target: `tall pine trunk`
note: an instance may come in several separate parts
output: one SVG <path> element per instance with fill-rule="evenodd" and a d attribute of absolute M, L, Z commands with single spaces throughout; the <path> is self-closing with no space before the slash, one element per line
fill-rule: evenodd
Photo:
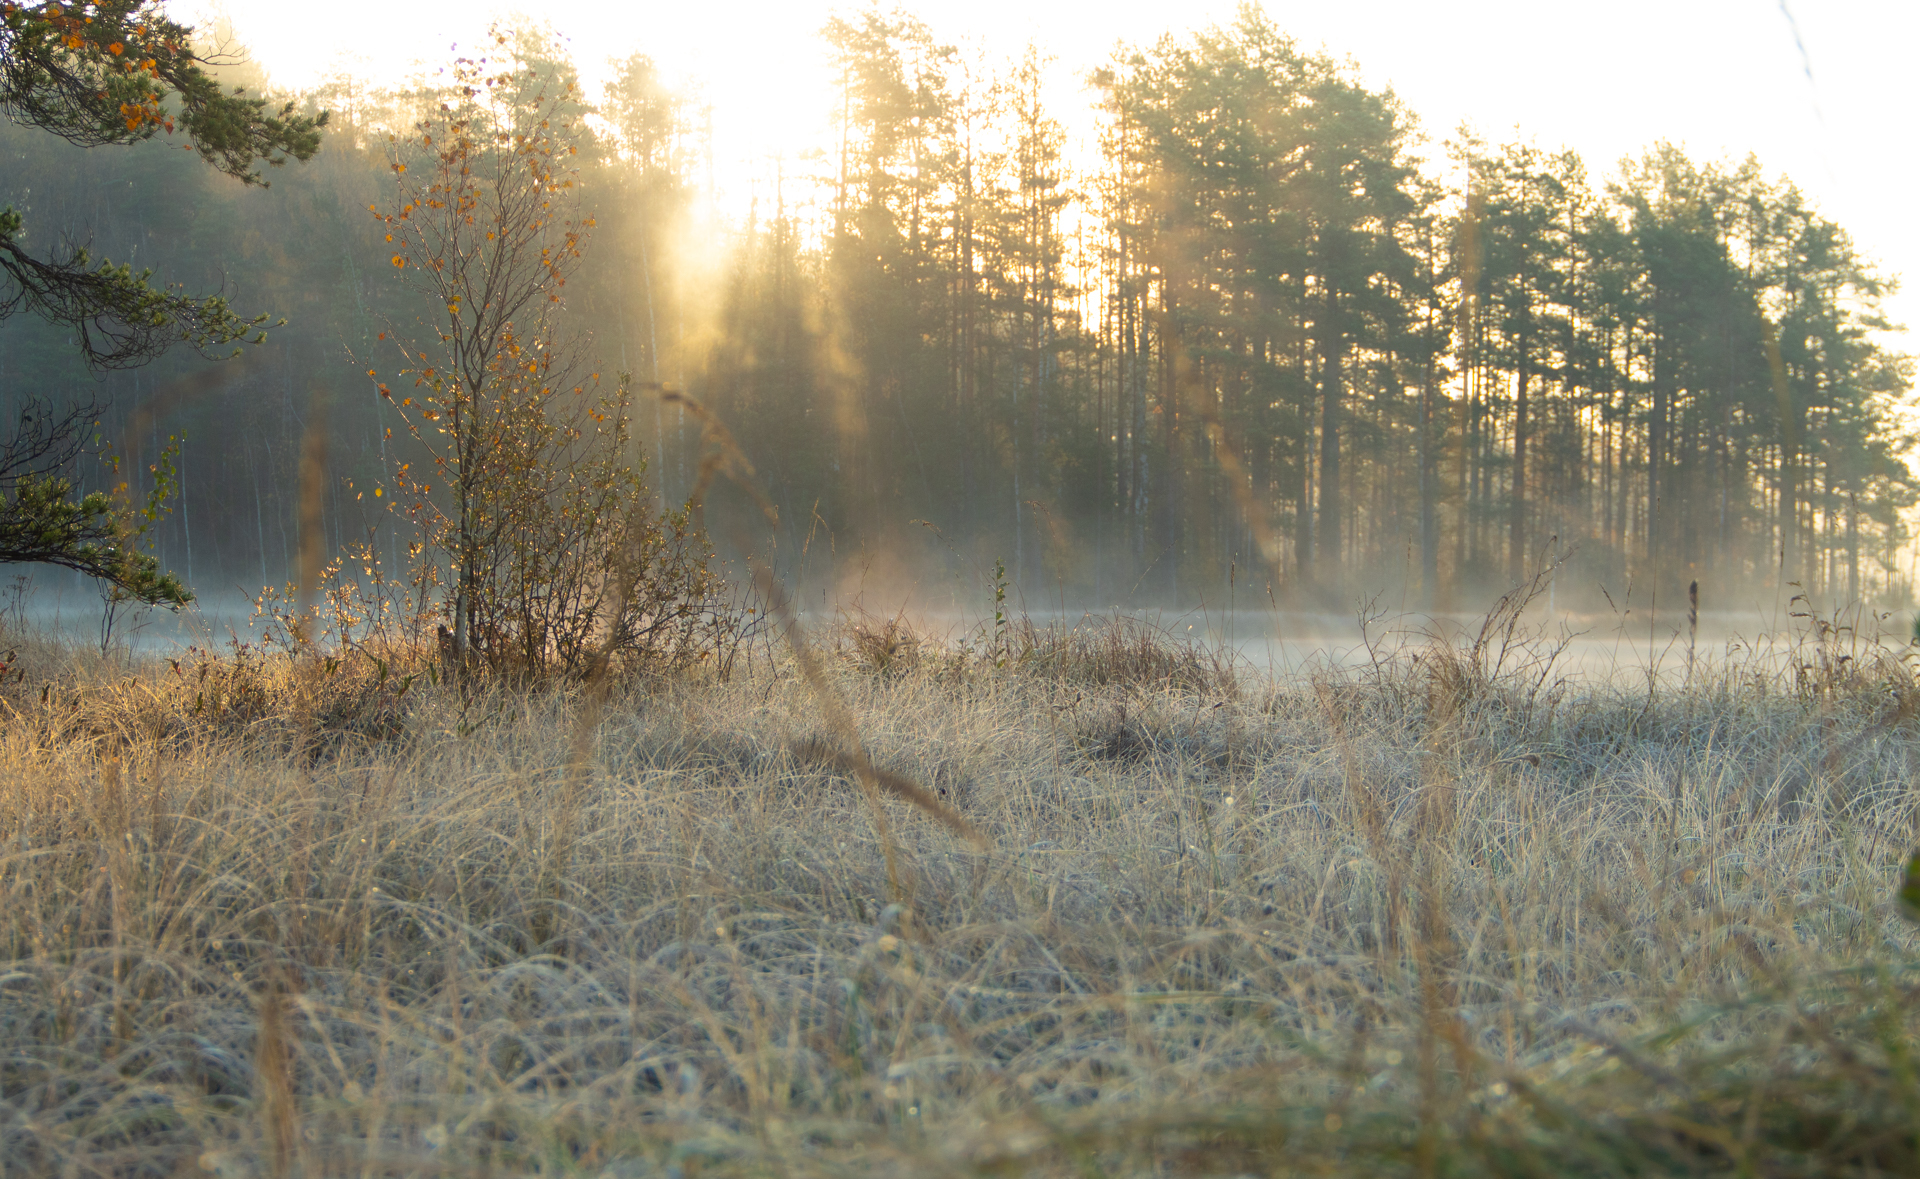
<path fill-rule="evenodd" d="M 1339 440 L 1344 343 L 1336 297 L 1330 290 L 1325 299 L 1326 322 L 1320 334 L 1322 353 L 1322 416 L 1321 421 L 1317 560 L 1326 574 L 1336 579 L 1340 576 L 1342 513 Z"/>
<path fill-rule="evenodd" d="M 1518 370 L 1515 406 L 1512 476 L 1509 525 L 1510 530 L 1508 572 L 1510 581 L 1517 584 L 1524 576 L 1526 551 L 1527 493 L 1527 453 L 1530 426 L 1529 411 L 1529 364 L 1523 335 Z"/>

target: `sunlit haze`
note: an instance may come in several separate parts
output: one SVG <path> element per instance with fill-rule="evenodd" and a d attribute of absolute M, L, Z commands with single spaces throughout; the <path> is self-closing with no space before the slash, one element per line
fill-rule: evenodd
<path fill-rule="evenodd" d="M 1302 42 L 1354 60 L 1369 83 L 1392 86 L 1437 142 L 1466 120 L 1491 140 L 1520 136 L 1578 150 L 1596 174 L 1661 138 L 1683 144 L 1695 158 L 1758 156 L 1770 172 L 1790 176 L 1892 274 L 1920 273 L 1920 233 L 1909 211 L 1918 169 L 1906 145 L 1913 87 L 1907 67 L 1920 34 L 1920 7 L 1873 0 L 1689 0 L 1685 3 L 1626 0 L 1606 5 L 1547 5 L 1509 0 L 1449 4 L 1382 0 L 1369 5 L 1270 2 L 1267 13 Z M 724 6 L 579 3 L 544 10 L 432 0 L 403 4 L 337 0 L 318 23 L 310 9 L 264 0 L 232 0 L 225 8 L 237 36 L 282 89 L 300 89 L 342 71 L 379 84 L 437 66 L 480 40 L 490 20 L 550 24 L 566 41 L 593 86 L 608 59 L 642 51 L 711 104 L 719 198 L 724 208 L 742 209 L 776 155 L 792 160 L 825 142 L 832 99 L 818 29 L 837 11 L 856 11 L 852 4 L 742 2 Z M 938 38 L 1004 60 L 1031 40 L 1057 58 L 1056 109 L 1072 123 L 1077 79 L 1123 42 L 1135 43 L 1233 18 L 1232 0 L 1165 4 L 926 0 L 903 6 L 927 21 Z M 1896 321 L 1914 321 L 1915 296 L 1904 292 L 1887 303 Z M 179 15 L 206 23 L 214 9 L 187 4 Z"/>

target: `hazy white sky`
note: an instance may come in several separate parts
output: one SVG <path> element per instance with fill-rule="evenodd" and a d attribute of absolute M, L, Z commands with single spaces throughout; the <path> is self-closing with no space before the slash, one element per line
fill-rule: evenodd
<path fill-rule="evenodd" d="M 1920 277 L 1920 218 L 1912 208 L 1920 168 L 1913 149 L 1916 50 L 1920 50 L 1920 4 L 1880 0 L 1635 0 L 1599 4 L 1565 0 L 1268 0 L 1267 13 L 1302 42 L 1354 59 L 1370 82 L 1394 87 L 1437 142 L 1466 119 L 1495 141 L 1518 132 L 1545 145 L 1575 147 L 1596 174 L 1660 137 L 1680 142 L 1698 157 L 1758 155 L 1770 172 L 1788 174 L 1890 272 Z M 679 3 L 486 4 L 444 0 L 332 0 L 322 11 L 274 0 L 225 0 L 236 33 L 282 87 L 295 88 L 342 67 L 362 77 L 396 77 L 417 61 L 435 65 L 478 41 L 490 17 L 515 10 L 549 21 L 569 42 L 584 67 L 638 50 L 649 54 L 673 76 L 701 84 L 711 99 L 720 167 L 783 150 L 793 156 L 824 136 L 829 89 L 816 32 L 833 12 L 858 6 L 803 0 Z M 907 0 L 944 41 L 983 43 L 988 52 L 1010 57 L 1031 39 L 1057 56 L 1063 78 L 1103 61 L 1115 44 L 1233 19 L 1236 0 L 1191 0 L 1179 5 L 1122 0 Z M 1920 289 L 1891 304 L 1896 319 L 1920 324 Z M 206 20 L 205 0 L 175 0 L 180 17 Z"/>

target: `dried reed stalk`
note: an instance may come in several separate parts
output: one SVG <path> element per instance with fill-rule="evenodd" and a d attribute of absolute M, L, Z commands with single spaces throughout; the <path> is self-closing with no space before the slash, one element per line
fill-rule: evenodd
<path fill-rule="evenodd" d="M 327 429 L 324 394 L 321 386 L 316 385 L 312 393 L 308 425 L 303 438 L 300 471 L 299 530 L 297 612 L 299 633 L 296 637 L 304 647 L 310 640 L 308 615 L 319 590 L 326 560 L 326 546 L 324 522 L 324 497 L 328 459 Z"/>
<path fill-rule="evenodd" d="M 902 774 L 876 768 L 867 754 L 850 709 L 827 677 L 772 568 L 763 561 L 752 561 L 756 588 L 774 615 L 840 749 L 831 758 L 833 764 L 852 775 L 873 802 L 874 821 L 886 844 L 890 882 L 899 888 L 890 839 L 885 838 L 885 818 L 877 804 L 880 794 L 892 794 L 916 806 L 960 836 L 983 848 L 989 843 L 984 835 L 930 792 Z M 664 402 L 681 405 L 702 427 L 703 453 L 689 507 L 696 508 L 717 476 L 725 476 L 749 496 L 771 525 L 778 523 L 777 511 L 754 481 L 754 469 L 725 426 L 714 414 L 685 392 L 649 384 Z"/>
<path fill-rule="evenodd" d="M 260 1108 L 271 1151 L 271 1175 L 277 1179 L 294 1173 L 299 1140 L 297 1123 L 298 1103 L 293 1084 L 292 1034 L 285 996 L 285 983 L 277 966 L 270 971 L 258 1003 L 259 1030 L 254 1068 L 261 1087 Z"/>
<path fill-rule="evenodd" d="M 1698 580 L 1691 580 L 1688 589 L 1688 608 L 1687 619 L 1688 629 L 1687 684 L 1691 685 L 1694 673 L 1698 619 L 1699 593 Z"/>
<path fill-rule="evenodd" d="M 756 559 L 751 564 L 758 594 L 775 617 L 839 747 L 815 753 L 816 758 L 853 777 L 867 799 L 872 820 L 883 849 L 890 888 L 896 901 L 910 897 L 880 797 L 889 793 L 916 806 L 976 846 L 986 847 L 986 837 L 929 791 L 906 776 L 872 765 L 849 707 L 829 681 L 772 568 Z M 687 508 L 697 521 L 702 521 L 704 500 L 716 477 L 726 477 L 748 495 L 770 524 L 778 524 L 778 511 L 754 481 L 754 468 L 723 423 L 690 395 L 653 381 L 636 386 L 686 410 L 701 426 L 703 451 Z M 576 720 L 567 760 L 566 789 L 555 821 L 556 839 L 547 874 L 562 870 L 570 852 L 574 822 L 584 789 L 592 746 L 610 686 L 609 669 L 618 632 L 612 631 L 590 666 L 581 710 Z M 632 550 L 624 555 L 607 602 L 616 618 L 631 595 L 641 571 Z M 629 537 L 640 536 L 637 517 L 629 529 Z"/>

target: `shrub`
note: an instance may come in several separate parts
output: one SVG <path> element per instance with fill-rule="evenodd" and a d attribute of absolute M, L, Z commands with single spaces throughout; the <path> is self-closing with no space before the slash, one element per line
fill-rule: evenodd
<path fill-rule="evenodd" d="M 499 36 L 504 61 L 459 58 L 439 105 L 393 148 L 394 200 L 388 212 L 375 211 L 396 251 L 389 261 L 428 300 L 437 321 L 401 347 L 395 381 L 410 377 L 416 396 L 400 395 L 368 370 L 426 461 L 397 461 L 390 473 L 395 506 L 418 530 L 410 576 L 414 630 L 447 625 L 450 665 L 465 673 L 584 675 L 604 656 L 652 668 L 688 666 L 726 650 L 738 633 L 706 540 L 684 512 L 659 511 L 643 481 L 644 463 L 630 439 L 631 387 L 625 377 L 609 384 L 590 368 L 583 341 L 562 331 L 563 289 L 595 222 L 576 207 L 574 157 L 581 131 L 574 82 L 508 48 Z"/>

